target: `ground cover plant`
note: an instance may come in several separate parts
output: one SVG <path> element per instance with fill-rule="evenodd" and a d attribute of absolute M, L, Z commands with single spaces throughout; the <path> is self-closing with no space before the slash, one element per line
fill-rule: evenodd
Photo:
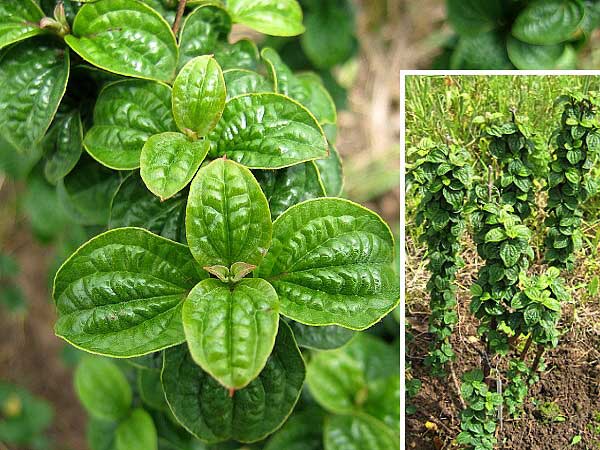
<path fill-rule="evenodd" d="M 543 430 L 549 423 L 541 419 L 535 432 L 536 414 L 542 416 L 544 390 L 548 390 L 548 367 L 557 372 L 566 371 L 548 350 L 573 343 L 569 336 L 579 325 L 570 308 L 583 308 L 594 283 L 593 273 L 583 275 L 590 281 L 581 283 L 582 253 L 596 255 L 594 224 L 597 220 L 596 187 L 581 174 L 597 172 L 598 98 L 590 89 L 599 82 L 595 78 L 575 77 L 427 77 L 410 79 L 407 92 L 413 89 L 407 108 L 407 137 L 410 141 L 407 191 L 416 193 L 414 202 L 408 205 L 408 220 L 421 228 L 408 234 L 409 246 L 419 238 L 427 244 L 426 250 L 414 250 L 428 265 L 409 269 L 415 275 L 421 272 L 430 281 L 419 281 L 419 296 L 427 291 L 429 325 L 428 332 L 411 310 L 421 311 L 420 302 L 408 288 L 407 306 L 412 338 L 408 351 L 411 380 L 419 379 L 421 392 L 411 394 L 411 418 L 408 423 L 408 442 L 427 448 L 491 449 L 496 448 L 561 448 L 578 436 L 573 445 L 592 441 L 592 436 L 581 436 L 579 424 L 591 417 L 598 404 L 593 385 L 579 387 L 591 397 L 588 408 L 575 407 L 561 422 L 564 430 Z M 438 315 L 438 295 L 449 290 L 447 312 L 448 344 L 442 371 L 430 369 L 430 355 L 422 359 L 427 347 L 437 344 L 439 337 L 430 324 Z M 468 263 L 438 275 L 439 261 L 448 262 L 429 241 L 435 230 L 465 221 L 454 233 L 445 232 L 446 248 L 455 245 L 454 253 Z M 458 180 L 454 174 L 461 165 L 473 170 L 473 175 L 463 180 L 473 186 L 466 195 L 462 192 L 467 183 Z M 421 126 L 418 118 L 422 111 L 445 120 Z M 571 390 L 569 379 L 563 379 L 554 389 L 555 395 Z M 418 419 L 432 440 L 418 443 Z M 451 420 L 441 422 L 434 402 L 450 404 L 440 412 Z M 590 329 L 587 346 L 597 342 L 598 334 Z M 546 434 L 557 435 L 550 443 L 543 440 Z M 525 94 L 534 92 L 533 84 L 541 89 L 529 98 Z M 444 109 L 445 115 L 434 115 L 437 108 Z M 546 116 L 539 115 L 543 108 L 548 108 Z"/>
<path fill-rule="evenodd" d="M 387 449 L 397 447 L 399 376 L 397 358 L 377 372 L 373 354 L 397 352 L 375 338 L 357 333 L 373 326 L 399 304 L 398 276 L 393 266 L 395 245 L 389 227 L 374 212 L 340 197 L 342 184 L 341 162 L 335 147 L 336 107 L 317 74 L 293 72 L 272 47 L 259 50 L 251 40 L 228 41 L 232 25 L 238 22 L 266 35 L 293 36 L 303 33 L 302 12 L 296 1 L 171 2 L 127 0 L 99 0 L 95 2 L 26 2 L 1 6 L 6 26 L 0 34 L 0 111 L 0 166 L 7 173 L 56 196 L 39 219 L 40 232 L 49 236 L 67 224 L 76 224 L 79 241 L 65 248 L 68 256 L 53 280 L 53 296 L 57 311 L 56 334 L 77 348 L 99 356 L 82 358 L 75 376 L 75 388 L 90 417 L 89 446 L 94 449 L 172 448 L 238 448 L 244 443 L 261 442 L 283 425 L 294 409 L 307 378 L 310 389 L 327 412 L 318 416 L 327 422 L 317 448 L 344 449 L 351 446 Z M 320 350 L 336 351 L 346 366 L 340 374 L 352 380 L 344 407 L 328 404 L 329 387 L 318 384 L 332 368 L 316 368 Z M 66 212 L 53 224 L 56 203 Z M 126 375 L 134 373 L 138 383 L 132 388 Z M 104 357 L 127 361 L 135 370 Z"/>
<path fill-rule="evenodd" d="M 528 0 L 522 1 L 500 0 L 470 1 L 446 0 L 448 22 L 455 33 L 446 44 L 443 54 L 434 62 L 434 66 L 441 68 L 464 69 L 519 69 L 523 70 L 536 69 L 575 69 L 578 65 L 579 53 L 585 48 L 592 34 L 600 24 L 600 3 L 595 0 Z"/>

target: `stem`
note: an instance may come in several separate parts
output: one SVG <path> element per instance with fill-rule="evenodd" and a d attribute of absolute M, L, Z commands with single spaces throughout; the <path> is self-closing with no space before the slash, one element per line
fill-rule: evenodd
<path fill-rule="evenodd" d="M 532 343 L 533 339 L 533 335 L 531 333 L 525 345 L 521 355 L 520 357 L 521 361 L 524 361 Z"/>
<path fill-rule="evenodd" d="M 533 362 L 532 369 L 533 374 L 537 371 L 541 358 L 545 352 L 545 348 L 542 346 L 540 346 L 537 351 Z"/>
<path fill-rule="evenodd" d="M 179 0 L 176 16 L 173 25 L 172 29 L 175 36 L 177 37 L 177 35 L 179 31 L 181 20 L 185 10 L 187 0 Z"/>
<path fill-rule="evenodd" d="M 491 163 L 488 167 L 488 201 L 492 201 L 493 183 L 493 169 Z"/>

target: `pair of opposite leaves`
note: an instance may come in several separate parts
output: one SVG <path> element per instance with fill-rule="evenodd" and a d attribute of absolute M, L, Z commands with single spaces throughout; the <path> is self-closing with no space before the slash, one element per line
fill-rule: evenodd
<path fill-rule="evenodd" d="M 54 297 L 59 313 L 56 334 L 86 351 L 117 357 L 139 356 L 187 341 L 192 357 L 207 372 L 228 388 L 241 389 L 259 374 L 271 352 L 279 324 L 279 312 L 292 319 L 308 325 L 338 325 L 352 329 L 366 329 L 394 308 L 399 299 L 398 280 L 391 266 L 393 258 L 393 238 L 388 227 L 375 213 L 346 200 L 331 198 L 310 200 L 291 207 L 272 223 L 267 201 L 257 181 L 248 169 L 230 160 L 218 159 L 199 170 L 191 186 L 186 212 L 186 232 L 189 248 L 137 228 L 115 229 L 90 240 L 65 262 L 56 275 Z M 229 268 L 239 262 L 258 267 L 254 277 L 230 284 L 208 276 L 203 267 L 222 266 Z"/>

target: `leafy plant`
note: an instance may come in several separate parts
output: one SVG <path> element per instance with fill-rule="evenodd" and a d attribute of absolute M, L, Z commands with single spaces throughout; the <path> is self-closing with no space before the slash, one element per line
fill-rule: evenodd
<path fill-rule="evenodd" d="M 0 104 L 1 166 L 16 178 L 38 170 L 55 189 L 56 199 L 67 216 L 94 237 L 79 247 L 57 271 L 52 292 L 58 313 L 55 333 L 78 348 L 99 355 L 125 359 L 136 366 L 137 385 L 133 390 L 119 367 L 108 359 L 83 359 L 74 383 L 91 418 L 89 434 L 95 448 L 153 449 L 164 446 L 223 445 L 258 442 L 281 426 L 293 410 L 304 385 L 305 363 L 299 348 L 332 349 L 345 345 L 356 332 L 371 327 L 399 304 L 399 285 L 393 266 L 394 242 L 389 227 L 374 213 L 339 196 L 342 188 L 341 159 L 323 130 L 335 136 L 336 106 L 316 74 L 295 74 L 272 48 L 258 49 L 252 41 L 227 42 L 232 23 L 241 23 L 261 32 L 285 36 L 302 33 L 302 12 L 296 0 L 206 2 L 117 0 L 78 3 L 44 2 L 43 9 L 31 0 L 19 5 L 3 5 L 4 49 L 0 62 Z M 396 438 L 382 419 L 373 419 L 366 410 L 357 416 L 335 418 L 333 435 L 360 447 L 366 436 L 354 430 L 375 430 L 382 449 Z M 336 449 L 337 438 L 329 437 L 325 448 Z"/>
<path fill-rule="evenodd" d="M 594 0 L 532 0 L 522 1 L 500 0 L 447 0 L 448 19 L 457 35 L 447 44 L 444 55 L 435 64 L 455 69 L 567 69 L 576 68 L 578 53 L 584 47 L 592 32 L 600 26 L 600 3 Z"/>

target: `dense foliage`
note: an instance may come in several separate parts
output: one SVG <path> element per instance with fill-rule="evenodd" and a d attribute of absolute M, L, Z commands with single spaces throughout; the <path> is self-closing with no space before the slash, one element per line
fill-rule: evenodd
<path fill-rule="evenodd" d="M 55 274 L 53 295 L 57 310 L 56 334 L 82 351 L 125 360 L 136 366 L 137 387 L 132 388 L 123 365 L 105 358 L 86 356 L 74 376 L 77 393 L 91 417 L 88 439 L 92 449 L 238 448 L 241 444 L 262 441 L 285 423 L 298 402 L 306 377 L 313 396 L 328 411 L 308 416 L 318 436 L 315 448 L 331 450 L 355 448 L 392 449 L 398 446 L 399 362 L 388 345 L 371 336 L 358 336 L 348 345 L 321 358 L 319 350 L 340 348 L 358 331 L 372 327 L 399 304 L 398 278 L 393 268 L 394 244 L 390 229 L 375 213 L 339 197 L 343 183 L 340 158 L 334 147 L 337 117 L 335 104 L 316 73 L 294 73 L 272 47 L 257 48 L 250 39 L 228 42 L 232 24 L 238 23 L 275 36 L 296 36 L 304 31 L 301 8 L 295 0 L 189 2 L 121 0 L 69 3 L 26 0 L 1 5 L 0 46 L 0 168 L 14 177 L 30 176 L 28 186 L 39 183 L 44 193 L 56 193 L 47 215 L 65 214 L 52 228 L 73 224 L 82 232 L 78 243 L 93 235 L 73 253 Z M 356 45 L 352 34 L 328 62 L 313 35 L 323 30 L 323 19 L 312 10 L 305 25 L 312 31 L 302 44 L 317 66 L 327 68 L 347 58 Z M 338 375 L 353 380 L 345 408 L 328 403 L 331 386 L 319 386 L 332 369 L 318 366 L 320 359 L 346 367 Z M 331 3 L 328 20 L 336 20 L 344 6 Z M 268 443 L 269 450 L 289 448 L 286 444 Z"/>

